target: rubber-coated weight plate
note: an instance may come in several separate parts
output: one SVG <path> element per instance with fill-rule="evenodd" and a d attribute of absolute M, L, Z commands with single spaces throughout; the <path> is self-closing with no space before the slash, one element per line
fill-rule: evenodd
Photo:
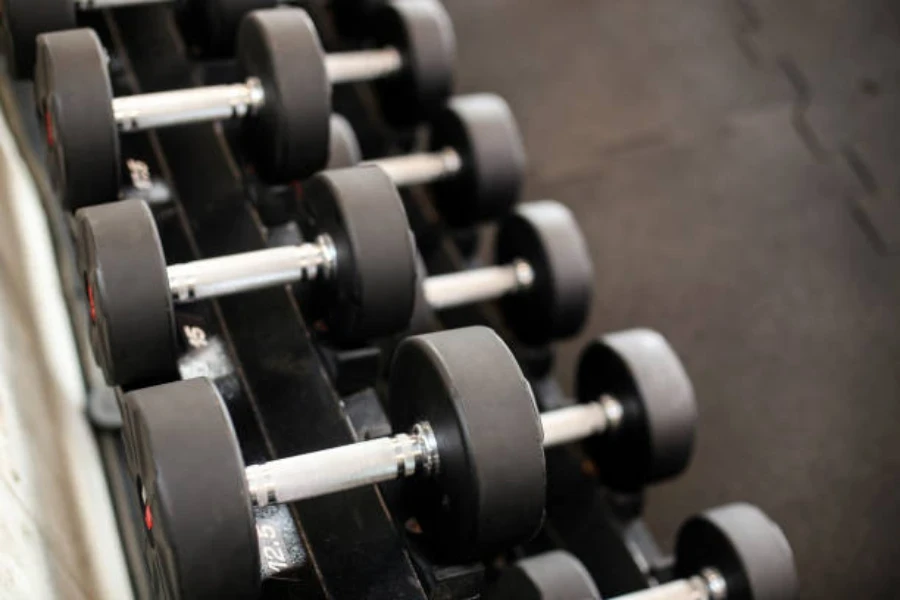
<path fill-rule="evenodd" d="M 89 28 L 40 35 L 37 39 L 37 60 L 35 76 L 35 96 L 39 111 L 43 117 L 49 151 L 48 156 L 50 170 L 64 205 L 71 210 L 90 205 L 114 201 L 119 193 L 120 160 L 118 131 L 112 108 L 112 89 L 107 70 L 107 57 L 96 34 Z"/>
<path fill-rule="evenodd" d="M 709 567 L 715 568 L 726 580 L 728 600 L 793 600 L 797 595 L 797 574 L 792 550 L 781 528 L 758 508 L 750 504 L 738 503 L 709 510 L 688 520 L 679 530 L 676 545 L 676 572 L 679 577 L 690 577 Z"/>
<path fill-rule="evenodd" d="M 327 234 L 335 245 L 337 269 L 326 281 L 316 283 L 312 294 L 325 300 L 316 304 L 325 307 L 324 318 L 332 334 L 345 341 L 360 341 L 394 334 L 406 329 L 411 319 L 416 283 L 413 243 L 405 211 L 396 187 L 379 167 L 368 166 L 322 172 L 303 184 L 303 228 L 309 240 L 320 234 Z"/>
<path fill-rule="evenodd" d="M 0 0 L 0 19 L 2 19 L 4 52 L 12 77 L 19 79 L 31 78 L 35 68 L 36 52 L 35 38 L 43 33 L 73 29 L 77 27 L 74 0 Z"/>
<path fill-rule="evenodd" d="M 586 447 L 598 466 L 599 475 L 611 488 L 634 491 L 647 484 L 672 477 L 684 471 L 692 454 L 697 418 L 697 409 L 692 384 L 675 352 L 658 332 L 644 329 L 635 329 L 603 336 L 588 345 L 582 353 L 576 377 L 577 395 L 581 402 L 597 401 L 604 395 L 611 395 L 622 404 L 624 411 L 623 419 L 619 427 L 585 441 Z"/>
<path fill-rule="evenodd" d="M 83 209 L 76 212 L 79 267 L 84 276 L 89 302 L 92 344 L 95 356 L 109 384 L 127 387 L 157 383 L 177 378 L 177 345 L 175 335 L 174 317 L 164 255 L 153 217 L 146 203 L 138 200 L 127 200 Z"/>
<path fill-rule="evenodd" d="M 455 37 L 451 21 L 443 6 L 436 0 L 395 0 L 376 10 L 371 18 L 370 29 L 379 45 L 397 48 L 404 57 L 404 68 L 400 73 L 377 80 L 374 84 L 380 100 L 381 110 L 388 122 L 395 127 L 403 128 L 412 126 L 435 115 L 441 108 L 452 92 L 456 49 Z"/>
<path fill-rule="evenodd" d="M 258 543 L 243 464 L 236 436 L 225 406 L 209 379 L 199 378 L 146 388 L 125 394 L 122 402 L 124 439 L 128 467 L 138 491 L 146 536 L 144 548 L 158 597 L 188 600 L 198 598 L 257 598 L 259 593 L 260 575 Z"/>
<path fill-rule="evenodd" d="M 238 31 L 237 54 L 244 76 L 259 78 L 264 89 L 265 103 L 256 116 L 245 120 L 244 130 L 246 146 L 259 176 L 271 183 L 282 183 L 305 178 L 324 168 L 328 159 L 331 106 L 331 87 L 326 75 L 323 50 L 311 19 L 304 10 L 284 8 L 251 13 L 242 21 Z"/>
<path fill-rule="evenodd" d="M 330 139 L 329 156 L 327 168 L 332 169 L 348 168 L 357 164 L 361 161 L 361 151 L 354 130 L 348 121 L 342 116 L 338 114 L 332 114 L 330 124 Z"/>
<path fill-rule="evenodd" d="M 541 592 L 534 581 L 523 571 L 516 566 L 511 566 L 504 569 L 500 575 L 485 591 L 481 597 L 485 600 L 543 600 Z"/>
<path fill-rule="evenodd" d="M 203 3 L 200 11 L 203 27 L 197 26 L 194 32 L 199 36 L 198 42 L 203 46 L 203 52 L 210 56 L 229 56 L 233 52 L 235 40 L 240 23 L 245 16 L 255 10 L 275 8 L 278 4 L 277 0 L 195 0 Z"/>
<path fill-rule="evenodd" d="M 485 596 L 487 600 L 601 600 L 600 594 L 584 565 L 570 553 L 559 550 L 555 550 L 520 560 L 512 567 L 505 570 Z"/>
<path fill-rule="evenodd" d="M 436 474 L 404 480 L 408 500 L 425 535 L 434 539 L 432 547 L 452 560 L 466 560 L 520 544 L 534 535 L 543 522 L 546 480 L 541 426 L 532 391 L 508 348 L 492 330 L 481 326 L 410 337 L 399 345 L 390 374 L 388 410 L 394 431 L 409 431 L 416 423 L 427 422 L 432 427 L 437 443 L 440 465 Z"/>
<path fill-rule="evenodd" d="M 332 15 L 336 26 L 341 35 L 352 38 L 358 38 L 363 36 L 368 32 L 372 12 L 386 4 L 390 0 L 331 0 L 330 5 Z"/>
<path fill-rule="evenodd" d="M 409 326 L 407 331 L 408 335 L 414 335 L 432 332 L 441 329 L 440 321 L 428 301 L 425 295 L 423 283 L 428 278 L 427 269 L 420 254 L 416 251 L 415 262 L 416 266 L 417 282 L 413 311 Z"/>
<path fill-rule="evenodd" d="M 436 151 L 448 148 L 454 148 L 462 159 L 462 172 L 432 185 L 438 208 L 449 225 L 457 227 L 499 218 L 506 215 L 519 199 L 525 168 L 525 153 L 516 122 L 506 102 L 494 94 L 477 94 L 452 98 L 431 125 L 431 148 Z"/>
<path fill-rule="evenodd" d="M 577 334 L 584 325 L 591 302 L 593 278 L 592 264 L 585 240 L 571 212 L 563 204 L 550 200 L 519 205 L 511 215 L 502 222 L 496 242 L 497 263 L 507 264 L 516 259 L 523 259 L 531 265 L 535 276 L 531 289 L 508 295 L 500 300 L 505 320 L 518 339 L 527 344 L 538 345 Z"/>

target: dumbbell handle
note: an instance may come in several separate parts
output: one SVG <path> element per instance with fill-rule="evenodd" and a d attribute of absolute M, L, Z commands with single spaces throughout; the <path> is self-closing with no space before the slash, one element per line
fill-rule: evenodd
<path fill-rule="evenodd" d="M 325 68 L 329 82 L 334 85 L 344 83 L 369 81 L 385 77 L 399 72 L 403 67 L 403 57 L 398 49 L 391 47 L 386 48 L 326 54 L 325 59 Z"/>
<path fill-rule="evenodd" d="M 508 294 L 528 289 L 533 285 L 535 277 L 534 271 L 528 262 L 518 259 L 507 265 L 486 267 L 448 274 L 427 277 L 423 283 L 424 296 L 433 310 L 440 310 L 477 302 L 493 300 Z"/>
<path fill-rule="evenodd" d="M 611 600 L 727 600 L 727 584 L 725 579 L 716 569 L 708 568 L 702 570 L 700 574 L 686 579 L 682 579 L 617 597 Z"/>
<path fill-rule="evenodd" d="M 438 470 L 438 452 L 433 432 L 427 423 L 415 425 L 412 433 L 377 439 L 273 461 L 246 468 L 246 476 L 252 503 L 256 506 L 297 501 L 413 475 L 418 472 L 426 474 Z"/>
<path fill-rule="evenodd" d="M 452 148 L 446 148 L 437 152 L 412 154 L 401 156 L 375 159 L 366 161 L 360 164 L 378 166 L 387 173 L 394 184 L 398 187 L 404 187 L 431 183 L 454 176 L 462 170 L 462 157 Z"/>
<path fill-rule="evenodd" d="M 252 503 L 257 506 L 301 500 L 414 475 L 436 473 L 440 467 L 439 449 L 431 426 L 427 423 L 418 423 L 410 433 L 362 442 L 272 461 L 246 468 L 245 473 Z M 614 402 L 620 412 L 622 408 L 612 397 L 596 402 L 577 405 L 541 414 L 545 447 L 576 441 L 603 432 L 616 422 Z"/>
<path fill-rule="evenodd" d="M 75 0 L 74 2 L 77 9 L 84 11 L 89 10 L 101 10 L 107 8 L 116 8 L 128 6 L 147 4 L 155 4 L 172 2 L 175 0 Z"/>
<path fill-rule="evenodd" d="M 623 417 L 623 409 L 621 403 L 611 396 L 603 396 L 597 401 L 581 404 L 576 404 L 563 408 L 543 413 L 541 417 L 544 438 L 543 443 L 545 449 L 582 440 L 593 435 L 597 435 L 616 428 L 620 424 Z"/>
<path fill-rule="evenodd" d="M 265 104 L 265 95 L 261 82 L 256 78 L 249 78 L 245 83 L 209 86 L 172 91 L 144 94 L 114 98 L 112 103 L 115 120 L 120 131 L 132 132 L 178 125 L 243 117 L 253 114 Z"/>
<path fill-rule="evenodd" d="M 256 113 L 265 103 L 265 91 L 259 79 L 250 77 L 245 83 L 199 87 L 180 90 L 143 94 L 114 98 L 112 102 L 114 117 L 120 132 L 133 132 L 179 125 L 244 117 Z M 403 66 L 403 57 L 396 48 L 388 48 L 331 54 L 325 56 L 325 66 L 328 78 L 332 84 L 377 79 L 400 71 Z M 133 4 L 151 0 L 127 0 Z M 112 5 L 114 0 L 106 0 Z"/>
<path fill-rule="evenodd" d="M 322 235 L 313 243 L 272 248 L 168 266 L 167 271 L 170 290 L 174 302 L 183 303 L 282 285 L 329 275 L 336 266 L 336 251 L 330 237 Z"/>

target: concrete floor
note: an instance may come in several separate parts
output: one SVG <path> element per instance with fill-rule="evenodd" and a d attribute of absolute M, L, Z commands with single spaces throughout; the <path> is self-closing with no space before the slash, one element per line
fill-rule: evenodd
<path fill-rule="evenodd" d="M 804 598 L 893 598 L 900 579 L 900 319 L 900 170 L 895 168 L 900 155 L 900 4 L 886 0 L 606 0 L 557 0 L 553 2 L 446 0 L 458 36 L 458 92 L 493 91 L 506 97 L 520 121 L 530 159 L 526 199 L 551 197 L 569 204 L 584 226 L 595 263 L 597 292 L 588 331 L 594 333 L 645 325 L 662 331 L 680 353 L 696 386 L 701 412 L 698 446 L 689 474 L 651 492 L 647 518 L 662 541 L 670 541 L 685 515 L 733 499 L 757 503 L 782 524 L 796 551 Z M 570 385 L 574 362 L 589 333 L 563 345 L 557 371 Z"/>

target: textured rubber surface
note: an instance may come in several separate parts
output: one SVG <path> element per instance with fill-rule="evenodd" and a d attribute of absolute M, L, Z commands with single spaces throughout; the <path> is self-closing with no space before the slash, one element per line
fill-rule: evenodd
<path fill-rule="evenodd" d="M 77 226 L 78 259 L 88 290 L 91 314 L 91 339 L 95 357 L 103 371 L 108 383 L 127 387 L 158 383 L 176 378 L 177 345 L 172 304 L 162 246 L 150 209 L 143 201 L 127 200 L 79 210 L 76 214 Z"/>
<path fill-rule="evenodd" d="M 539 590 L 542 600 L 600 600 L 600 595 L 597 588 L 583 564 L 573 555 L 564 551 L 552 551 L 543 554 L 518 561 L 517 568 L 524 572 L 536 585 Z"/>
<path fill-rule="evenodd" d="M 379 45 L 395 47 L 403 54 L 405 63 L 401 73 L 375 81 L 375 87 L 380 99 L 381 110 L 389 123 L 398 128 L 410 127 L 437 114 L 452 92 L 455 62 L 456 46 L 452 23 L 441 3 L 436 0 L 394 0 L 373 13 L 369 27 Z"/>
<path fill-rule="evenodd" d="M 212 383 L 206 377 L 141 389 L 124 395 L 122 403 L 124 440 L 128 467 L 138 489 L 138 498 L 143 488 L 146 499 L 142 504 L 146 537 L 144 547 L 157 597 L 178 599 L 211 598 L 255 598 L 259 595 L 260 569 L 255 522 L 252 515 L 244 468 L 236 436 L 225 406 Z"/>
<path fill-rule="evenodd" d="M 341 34 L 350 38 L 362 38 L 370 32 L 370 19 L 373 12 L 387 4 L 390 0 L 331 0 L 329 3 L 336 27 Z"/>
<path fill-rule="evenodd" d="M 441 329 L 440 320 L 426 298 L 422 284 L 428 276 L 427 269 L 420 254 L 417 251 L 415 259 L 417 278 L 416 291 L 414 302 L 413 312 L 407 332 L 410 335 L 414 335 L 431 332 Z"/>
<path fill-rule="evenodd" d="M 679 531 L 676 544 L 676 574 L 681 577 L 690 577 L 706 567 L 716 568 L 726 578 L 729 600 L 792 600 L 797 597 L 798 583 L 792 550 L 781 528 L 758 508 L 750 504 L 736 503 L 709 510 L 686 521 Z"/>
<path fill-rule="evenodd" d="M 480 326 L 410 337 L 399 345 L 391 370 L 388 409 L 394 432 L 407 431 L 415 424 L 426 420 L 434 430 L 440 457 L 439 473 L 431 475 L 405 479 L 408 503 L 413 509 L 425 535 L 433 539 L 431 546 L 451 560 L 465 560 L 527 541 L 539 529 L 543 519 L 546 481 L 541 427 L 532 391 L 508 348 L 492 330 Z"/>
<path fill-rule="evenodd" d="M 328 169 L 337 169 L 350 167 L 359 163 L 362 156 L 358 141 L 351 125 L 343 116 L 336 113 L 331 115 L 330 126 L 330 135 Z"/>
<path fill-rule="evenodd" d="M 323 316 L 331 334 L 344 341 L 355 342 L 394 334 L 406 329 L 412 316 L 416 279 L 413 242 L 403 204 L 395 187 L 386 174 L 378 167 L 370 166 L 322 172 L 306 182 L 303 189 L 303 227 L 308 236 L 327 234 L 333 240 L 337 256 L 337 271 L 326 281 L 315 281 L 314 295 L 325 301 L 316 303 L 326 311 Z"/>
<path fill-rule="evenodd" d="M 693 451 L 698 416 L 693 386 L 675 352 L 658 332 L 645 329 L 635 329 L 602 336 L 587 346 L 582 353 L 576 376 L 577 395 L 580 402 L 592 402 L 607 394 L 619 400 L 624 410 L 624 417 L 619 427 L 585 441 L 585 446 L 598 466 L 599 477 L 612 488 L 630 491 L 681 474 L 687 467 Z"/>
<path fill-rule="evenodd" d="M 506 264 L 516 259 L 525 259 L 534 270 L 535 280 L 530 289 L 507 295 L 500 300 L 505 320 L 515 335 L 524 343 L 536 345 L 571 336 L 579 332 L 585 323 L 591 301 L 593 281 L 593 270 L 587 245 L 571 212 L 562 204 L 550 200 L 521 204 L 500 226 L 496 242 L 496 259 L 499 264 Z"/>
<path fill-rule="evenodd" d="M 244 135 L 247 150 L 259 175 L 271 183 L 281 183 L 305 178 L 324 168 L 328 159 L 331 106 L 331 87 L 325 72 L 324 55 L 318 35 L 310 17 L 302 9 L 275 9 L 254 12 L 243 20 L 238 31 L 237 55 L 243 74 L 259 78 L 265 90 L 265 104 L 256 116 L 245 120 Z"/>
<path fill-rule="evenodd" d="M 278 0 L 193 0 L 200 3 L 200 15 L 203 26 L 197 26 L 190 34 L 196 37 L 203 48 L 204 53 L 213 56 L 230 56 L 234 49 L 235 39 L 242 19 L 249 13 L 255 10 L 277 8 Z"/>
<path fill-rule="evenodd" d="M 452 98 L 431 124 L 430 148 L 437 151 L 449 147 L 455 149 L 462 159 L 463 170 L 453 177 L 434 183 L 432 187 L 439 210 L 450 225 L 463 226 L 505 217 L 519 199 L 525 173 L 526 159 L 522 140 L 510 108 L 502 98 L 493 94 L 476 94 Z"/>
<path fill-rule="evenodd" d="M 107 70 L 106 55 L 96 34 L 89 28 L 40 35 L 37 39 L 37 60 L 35 76 L 35 96 L 39 111 L 43 116 L 49 150 L 48 157 L 50 171 L 65 206 L 71 210 L 90 205 L 113 201 L 118 197 L 120 169 L 119 138 L 112 107 L 113 94 Z"/>
<path fill-rule="evenodd" d="M 536 584 L 527 574 L 516 566 L 511 566 L 506 568 L 496 580 L 490 584 L 482 596 L 486 600 L 543 600 L 541 593 Z"/>
<path fill-rule="evenodd" d="M 32 77 L 35 68 L 36 52 L 35 38 L 43 33 L 73 29 L 77 27 L 74 0 L 0 0 L 0 19 L 2 23 L 3 51 L 12 76 L 17 79 L 27 79 Z"/>

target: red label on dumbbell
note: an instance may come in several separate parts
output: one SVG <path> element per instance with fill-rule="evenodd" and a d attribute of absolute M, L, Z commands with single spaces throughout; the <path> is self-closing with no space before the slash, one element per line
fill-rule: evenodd
<path fill-rule="evenodd" d="M 51 111 L 50 112 L 49 107 L 44 113 L 44 120 L 46 136 L 46 139 L 48 146 L 53 147 L 55 144 L 55 140 L 53 123 Z"/>
<path fill-rule="evenodd" d="M 149 505 L 146 505 L 144 511 L 144 522 L 145 526 L 148 531 L 152 530 L 153 526 L 153 517 L 151 509 Z"/>
<path fill-rule="evenodd" d="M 95 301 L 93 288 L 91 284 L 87 281 L 86 288 L 88 297 L 89 309 L 90 318 L 92 323 L 96 323 L 97 318 L 97 314 Z"/>

